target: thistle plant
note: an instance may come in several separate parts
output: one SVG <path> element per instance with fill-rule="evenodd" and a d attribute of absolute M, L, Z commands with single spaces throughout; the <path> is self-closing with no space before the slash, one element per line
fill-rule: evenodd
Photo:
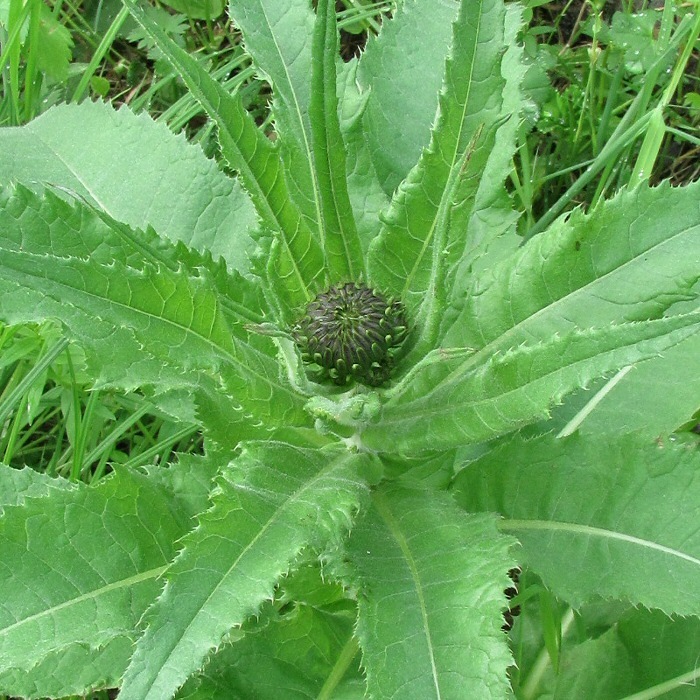
<path fill-rule="evenodd" d="M 334 2 L 298 0 L 235 0 L 228 9 L 260 74 L 273 88 L 274 140 L 260 130 L 237 94 L 230 94 L 155 24 L 135 0 L 124 2 L 217 128 L 221 164 L 147 117 L 98 103 L 55 107 L 25 126 L 0 131 L 0 316 L 6 324 L 60 322 L 70 357 L 97 389 L 133 393 L 178 425 L 197 425 L 204 437 L 204 454 L 176 456 L 169 465 L 113 465 L 109 476 L 83 484 L 79 458 L 71 480 L 2 466 L 0 495 L 0 691 L 23 697 L 58 697 L 120 686 L 119 700 L 231 698 L 472 698 L 595 697 L 582 687 L 590 677 L 616 692 L 696 681 L 700 615 L 699 453 L 694 441 L 674 434 L 698 409 L 692 359 L 697 359 L 700 187 L 638 184 L 591 208 L 556 217 L 535 236 L 523 236 L 506 185 L 525 108 L 530 108 L 518 38 L 522 18 L 515 4 L 404 0 L 357 59 L 340 61 Z M 595 614 L 604 631 L 572 642 L 569 657 L 556 642 L 601 599 L 619 602 Z M 646 639 L 646 655 L 670 654 L 670 665 L 643 663 L 644 674 L 623 671 L 630 640 Z M 520 616 L 509 636 L 503 628 L 512 573 L 518 568 Z M 680 23 L 674 47 L 698 28 L 694 20 Z M 656 409 L 673 388 L 674 405 Z"/>

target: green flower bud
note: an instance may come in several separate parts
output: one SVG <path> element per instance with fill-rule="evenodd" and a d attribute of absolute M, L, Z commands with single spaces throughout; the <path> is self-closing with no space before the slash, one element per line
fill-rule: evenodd
<path fill-rule="evenodd" d="M 403 305 L 398 301 L 390 299 L 362 284 L 347 283 L 341 286 L 334 286 L 317 296 L 307 307 L 305 316 L 295 326 L 293 335 L 305 361 L 316 364 L 336 383 L 342 385 L 354 380 L 369 386 L 380 386 L 389 379 L 393 365 L 393 354 L 407 336 L 407 323 Z"/>

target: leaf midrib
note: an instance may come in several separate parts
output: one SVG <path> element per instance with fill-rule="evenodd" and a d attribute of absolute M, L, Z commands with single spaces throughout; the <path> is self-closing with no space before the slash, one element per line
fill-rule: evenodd
<path fill-rule="evenodd" d="M 427 251 L 436 229 L 439 221 L 446 219 L 448 204 L 455 187 L 457 180 L 455 173 L 455 163 L 463 157 L 458 155 L 462 134 L 464 130 L 465 115 L 467 111 L 471 94 L 472 79 L 477 51 L 473 50 L 468 72 L 469 77 L 467 90 L 462 108 L 462 112 L 459 131 L 456 137 L 451 159 L 448 169 L 448 177 L 437 209 L 419 256 L 408 275 L 401 294 L 405 298 L 409 290 L 418 267 Z M 429 280 L 428 289 L 433 288 L 438 277 L 440 252 L 441 245 L 433 245 L 433 263 Z M 479 6 L 478 19 L 474 37 L 477 38 L 481 27 L 482 17 L 483 0 L 479 0 Z M 429 294 L 427 299 L 432 300 L 433 295 Z M 458 17 L 452 27 L 459 23 Z M 429 314 L 426 310 L 422 315 Z M 467 144 L 465 151 L 469 148 Z M 448 61 L 453 59 L 448 57 Z"/>
<path fill-rule="evenodd" d="M 400 527 L 393 514 L 385 496 L 380 491 L 375 491 L 372 495 L 372 499 L 376 508 L 394 539 L 400 550 L 409 569 L 415 592 L 418 599 L 418 605 L 425 632 L 425 639 L 431 670 L 432 678 L 437 700 L 441 700 L 440 679 L 435 658 L 435 651 L 432 634 L 429 622 L 427 608 L 423 590 L 423 586 L 415 559 Z"/>
<path fill-rule="evenodd" d="M 144 571 L 129 577 L 112 582 L 101 587 L 75 597 L 24 618 L 0 630 L 0 636 L 6 635 L 16 630 L 22 626 L 41 619 L 43 617 L 54 614 L 60 611 L 90 600 L 94 600 L 113 591 L 122 588 L 129 588 L 136 584 L 158 577 L 167 569 L 168 565 L 165 565 Z"/>
<path fill-rule="evenodd" d="M 260 8 L 279 59 L 288 83 L 292 97 L 295 115 L 298 122 L 303 143 L 303 147 L 306 157 L 306 162 L 311 178 L 317 222 L 322 222 L 321 207 L 318 188 L 318 183 L 315 171 L 312 165 L 314 162 L 303 117 L 296 91 L 290 75 L 287 63 L 284 58 L 271 23 L 263 3 L 261 1 Z"/>
<path fill-rule="evenodd" d="M 602 527 L 587 525 L 556 520 L 529 519 L 525 520 L 517 519 L 497 521 L 498 528 L 510 533 L 524 530 L 541 531 L 548 531 L 575 534 L 588 537 L 596 537 L 601 539 L 618 541 L 656 551 L 688 562 L 700 568 L 700 559 L 677 549 L 643 538 Z"/>

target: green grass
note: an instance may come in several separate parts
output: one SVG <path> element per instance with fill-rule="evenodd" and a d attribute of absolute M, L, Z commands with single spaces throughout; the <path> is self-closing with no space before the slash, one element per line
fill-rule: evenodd
<path fill-rule="evenodd" d="M 606 2 L 584 2 L 572 21 L 571 3 L 554 15 L 534 2 L 528 11 L 535 19 L 526 35 L 525 48 L 532 63 L 531 74 L 532 96 L 535 107 L 533 117 L 521 130 L 518 157 L 512 176 L 513 187 L 527 214 L 522 233 L 530 237 L 547 226 L 554 217 L 577 203 L 591 206 L 623 186 L 649 179 L 653 183 L 669 177 L 676 184 L 688 183 L 698 176 L 697 157 L 700 133 L 700 112 L 696 106 L 700 80 L 697 73 L 700 23 L 696 2 L 681 6 L 675 13 L 670 2 L 661 10 L 646 8 L 634 13 L 630 2 L 624 12 L 612 13 Z M 543 76 L 548 70 L 551 86 Z"/>

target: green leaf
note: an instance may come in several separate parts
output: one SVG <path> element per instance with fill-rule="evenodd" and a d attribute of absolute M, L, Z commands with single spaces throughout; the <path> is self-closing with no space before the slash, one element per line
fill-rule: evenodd
<path fill-rule="evenodd" d="M 378 235 L 380 228 L 380 213 L 389 206 L 389 199 L 379 183 L 372 159 L 372 153 L 363 128 L 362 114 L 366 107 L 368 92 L 362 93 L 358 90 L 357 61 L 342 64 L 338 64 L 338 88 L 340 108 L 340 125 L 346 152 L 347 189 L 362 248 L 363 261 L 366 258 L 371 241 Z"/>
<path fill-rule="evenodd" d="M 229 15 L 243 33 L 246 48 L 264 77 L 271 83 L 274 91 L 273 110 L 282 145 L 281 151 L 292 197 L 303 213 L 310 228 L 320 241 L 322 233 L 320 187 L 314 167 L 313 142 L 310 117 L 312 61 L 311 54 L 314 14 L 307 0 L 290 0 L 283 2 L 276 0 L 236 0 L 229 3 Z"/>
<path fill-rule="evenodd" d="M 267 442 L 247 444 L 240 457 L 223 470 L 213 495 L 211 509 L 201 516 L 198 527 L 182 540 L 183 549 L 167 573 L 165 591 L 145 618 L 146 630 L 137 647 L 120 693 L 122 700 L 170 697 L 234 628 L 256 613 L 263 601 L 271 598 L 274 585 L 294 564 L 304 547 L 322 548 L 336 543 L 350 528 L 353 514 L 359 508 L 368 488 L 358 473 L 368 459 L 343 450 L 331 452 L 296 449 L 286 444 Z"/>
<path fill-rule="evenodd" d="M 371 508 L 357 523 L 348 541 L 348 555 L 359 586 L 359 619 L 357 632 L 363 652 L 370 697 L 426 700 L 433 698 L 505 698 L 509 696 L 506 669 L 512 662 L 503 631 L 501 613 L 505 606 L 504 590 L 508 585 L 507 571 L 514 565 L 509 550 L 513 540 L 498 534 L 494 516 L 462 514 L 448 495 L 419 488 L 391 484 L 374 491 Z"/>
<path fill-rule="evenodd" d="M 424 147 L 428 145 L 437 107 L 445 59 L 452 40 L 452 23 L 457 17 L 458 3 L 428 2 L 421 0 L 404 0 L 397 8 L 391 20 L 383 22 L 380 34 L 375 38 L 370 37 L 365 50 L 360 58 L 357 73 L 357 82 L 363 92 L 369 94 L 363 122 L 373 165 L 386 193 L 391 195 L 418 160 Z"/>
<path fill-rule="evenodd" d="M 695 335 L 664 352 L 663 356 L 634 367 L 622 376 L 615 376 L 592 397 L 585 410 L 593 409 L 585 417 L 579 428 L 582 433 L 597 436 L 635 431 L 642 432 L 650 438 L 669 434 L 688 422 L 700 410 L 700 377 L 697 372 L 697 360 L 700 355 L 700 335 Z"/>
<path fill-rule="evenodd" d="M 626 614 L 615 627 L 594 639 L 589 639 L 564 653 L 561 671 L 557 678 L 553 700 L 569 700 L 574 697 L 589 700 L 618 700 L 639 693 L 640 698 L 668 697 L 674 700 L 696 700 L 698 696 L 698 681 L 700 674 L 697 657 L 700 646 L 700 621 L 695 617 L 683 619 L 668 616 L 657 611 L 633 610 Z"/>
<path fill-rule="evenodd" d="M 63 82 L 67 80 L 74 42 L 71 33 L 68 28 L 55 17 L 50 8 L 42 3 L 40 7 L 40 17 L 37 42 L 29 49 L 36 52 L 36 67 L 57 81 Z"/>
<path fill-rule="evenodd" d="M 179 266 L 174 251 L 154 251 L 149 245 L 151 237 L 139 235 L 79 204 L 71 208 L 50 194 L 42 200 L 21 188 L 17 193 L 3 192 L 0 197 L 0 290 L 3 300 L 2 316 L 10 323 L 35 322 L 58 318 L 88 351 L 88 362 L 97 384 L 129 389 L 149 385 L 160 391 L 182 388 L 229 394 L 232 423 L 240 421 L 250 425 L 250 413 L 280 418 L 280 425 L 305 421 L 302 398 L 280 379 L 271 339 L 250 333 L 239 316 L 229 325 L 214 276 L 221 273 L 203 266 L 192 270 Z M 145 262 L 143 252 L 153 256 L 154 262 Z M 143 238 L 141 251 L 135 245 Z"/>
<path fill-rule="evenodd" d="M 187 521 L 173 507 L 168 493 L 143 476 L 122 470 L 92 487 L 53 490 L 50 497 L 26 498 L 22 507 L 6 507 L 0 522 L 0 544 L 3 554 L 0 564 L 0 584 L 4 593 L 0 611 L 0 688 L 13 695 L 60 696 L 85 693 L 88 688 L 117 686 L 127 662 L 134 642 L 136 622 L 161 589 L 157 580 L 174 554 L 174 543 L 185 531 Z M 0 469 L 0 483 L 5 482 L 9 470 Z"/>
<path fill-rule="evenodd" d="M 527 69 L 523 62 L 523 49 L 518 40 L 518 33 L 522 28 L 521 7 L 509 3 L 506 7 L 504 42 L 506 49 L 501 62 L 501 74 L 503 79 L 502 102 L 497 131 L 488 152 L 467 224 L 462 256 L 455 267 L 454 279 L 450 279 L 450 299 L 459 299 L 470 284 L 473 275 L 499 261 L 519 245 L 520 239 L 514 232 L 519 213 L 513 210 L 511 198 L 506 189 L 505 182 L 512 170 L 518 130 L 522 120 L 522 113 L 525 102 L 521 86 Z"/>
<path fill-rule="evenodd" d="M 28 467 L 18 470 L 0 463 L 0 478 L 2 485 L 0 492 L 0 514 L 4 506 L 16 506 L 21 505 L 29 498 L 50 497 L 55 491 L 69 491 L 75 489 L 76 485 L 63 479 L 50 477 L 43 473 L 38 472 Z"/>
<path fill-rule="evenodd" d="M 294 604 L 291 610 L 283 614 L 262 615 L 260 623 L 247 629 L 243 638 L 219 650 L 209 661 L 202 674 L 189 680 L 177 695 L 178 700 L 201 700 L 217 698 L 254 698 L 261 700 L 314 700 L 320 696 L 325 683 L 350 640 L 350 653 L 355 652 L 353 673 L 348 673 L 327 697 L 361 700 L 365 695 L 365 683 L 359 671 L 359 655 L 356 643 L 351 637 L 356 616 L 353 604 L 348 600 L 346 605 L 332 610 L 301 604 Z"/>
<path fill-rule="evenodd" d="M 244 272 L 250 268 L 249 256 L 254 246 L 251 236 L 257 227 L 255 212 L 248 197 L 238 183 L 224 175 L 213 161 L 208 160 L 199 148 L 187 143 L 183 135 L 175 136 L 165 125 L 153 121 L 145 114 L 136 115 L 126 108 L 116 111 L 106 104 L 85 102 L 79 105 L 63 105 L 52 108 L 25 126 L 0 129 L 0 183 L 21 182 L 41 193 L 46 184 L 65 189 L 82 197 L 117 220 L 144 231 L 150 224 L 161 236 L 225 259 L 229 267 Z"/>
<path fill-rule="evenodd" d="M 658 446 L 634 436 L 600 439 L 577 436 L 559 440 L 546 436 L 528 442 L 517 437 L 465 468 L 456 479 L 455 492 L 458 501 L 469 511 L 496 511 L 504 516 L 500 529 L 516 536 L 522 544 L 523 558 L 553 592 L 575 608 L 600 597 L 620 599 L 682 615 L 700 615 L 700 531 L 697 526 L 700 515 L 700 453 L 693 447 L 666 442 Z"/>
<path fill-rule="evenodd" d="M 462 3 L 458 19 L 455 23 L 453 44 L 447 60 L 444 87 L 440 97 L 440 108 L 429 146 L 394 196 L 380 235 L 370 248 L 369 265 L 373 282 L 403 300 L 412 318 L 414 344 L 407 361 L 420 357 L 435 346 L 448 297 L 447 272 L 461 259 L 465 246 L 465 231 L 485 164 L 499 126 L 503 86 L 500 68 L 504 28 L 504 9 L 500 0 L 481 0 L 474 3 Z"/>
<path fill-rule="evenodd" d="M 587 215 L 578 210 L 569 217 L 561 217 L 545 232 L 537 236 L 512 255 L 478 275 L 466 293 L 456 322 L 443 341 L 444 346 L 500 349 L 547 338 L 571 329 L 659 317 L 675 302 L 689 298 L 694 284 L 700 276 L 700 261 L 695 253 L 700 232 L 700 182 L 684 188 L 673 188 L 667 183 L 651 189 L 643 185 L 632 191 L 625 191 Z"/>
<path fill-rule="evenodd" d="M 322 239 L 330 281 L 335 283 L 366 278 L 362 250 L 347 189 L 345 149 L 340 129 L 336 91 L 336 62 L 338 58 L 338 42 L 336 22 L 335 3 L 328 0 L 319 0 L 314 35 L 312 58 L 312 92 L 309 107 L 315 171 L 319 182 L 321 224 L 323 233 Z"/>
<path fill-rule="evenodd" d="M 278 248 L 273 258 L 270 280 L 278 289 L 278 301 L 284 305 L 288 321 L 295 320 L 308 301 L 314 296 L 311 290 L 321 283 L 323 272 L 323 259 L 321 249 L 295 206 L 291 202 L 279 157 L 279 151 L 257 127 L 252 118 L 246 111 L 238 94 L 230 94 L 191 56 L 172 42 L 136 3 L 126 0 L 131 13 L 149 34 L 217 126 L 222 153 L 232 167 L 236 169 L 257 210 L 266 232 L 276 237 Z"/>
<path fill-rule="evenodd" d="M 389 391 L 380 419 L 367 427 L 362 435 L 363 443 L 377 450 L 406 453 L 443 449 L 486 440 L 548 416 L 548 410 L 568 393 L 609 372 L 654 356 L 700 330 L 700 312 L 661 319 L 571 332 L 534 345 L 524 345 L 497 355 L 461 350 L 451 353 L 441 350 L 435 351 L 394 389 Z"/>

